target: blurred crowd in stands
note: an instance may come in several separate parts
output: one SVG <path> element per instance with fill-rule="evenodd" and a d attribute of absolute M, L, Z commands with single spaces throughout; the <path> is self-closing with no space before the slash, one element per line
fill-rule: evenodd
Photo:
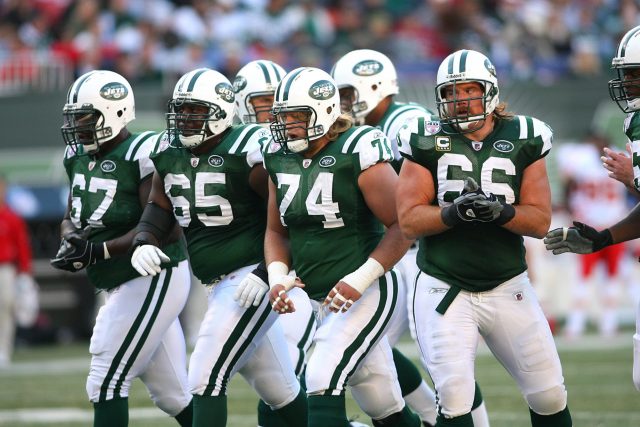
<path fill-rule="evenodd" d="M 465 46 L 488 53 L 505 78 L 551 83 L 565 76 L 596 75 L 607 71 L 618 40 L 627 30 L 640 23 L 640 4 L 634 0 L 258 0 L 0 0 L 0 80 L 11 78 L 11 63 L 37 56 L 67 64 L 76 76 L 91 69 L 104 68 L 113 69 L 133 81 L 152 80 L 168 75 L 179 75 L 196 67 L 208 66 L 232 77 L 245 62 L 259 58 L 271 59 L 289 68 L 305 65 L 327 68 L 342 54 L 352 49 L 370 47 L 388 54 L 403 74 L 434 72 L 438 63 L 449 53 Z"/>

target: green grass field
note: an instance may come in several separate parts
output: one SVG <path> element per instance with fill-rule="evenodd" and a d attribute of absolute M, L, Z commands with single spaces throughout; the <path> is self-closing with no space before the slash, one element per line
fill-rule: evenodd
<path fill-rule="evenodd" d="M 84 381 L 89 362 L 86 343 L 65 346 L 18 349 L 15 355 L 15 363 L 8 369 L 0 370 L 0 426 L 91 426 L 92 415 L 91 407 L 86 400 Z M 631 379 L 632 355 L 631 332 L 626 331 L 618 338 L 605 342 L 596 337 L 590 337 L 575 343 L 558 342 L 575 426 L 584 427 L 630 427 L 640 425 L 640 393 L 634 389 Z M 504 370 L 485 349 L 481 349 L 477 362 L 477 376 L 487 404 L 492 427 L 516 427 L 529 425 L 527 407 L 514 383 Z M 257 399 L 255 393 L 236 375 L 229 390 L 229 427 L 245 427 L 256 426 L 255 406 Z M 130 425 L 135 427 L 174 426 L 178 424 L 153 407 L 142 384 L 136 380 L 130 398 Z M 349 398 L 348 414 L 359 415 L 358 421 L 370 423 Z M 410 341 L 402 341 L 401 349 L 414 359 L 417 355 Z"/>

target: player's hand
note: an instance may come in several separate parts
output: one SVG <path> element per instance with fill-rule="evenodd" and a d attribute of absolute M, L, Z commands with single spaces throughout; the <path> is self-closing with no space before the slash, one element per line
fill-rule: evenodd
<path fill-rule="evenodd" d="M 56 268 L 72 272 L 76 272 L 96 263 L 98 261 L 105 259 L 104 243 L 96 243 L 88 241 L 89 226 L 80 232 L 75 232 L 69 233 L 62 239 L 60 247 L 55 257 L 50 260 L 51 265 Z"/>
<path fill-rule="evenodd" d="M 291 313 L 295 311 L 295 306 L 293 302 L 289 297 L 286 290 L 285 286 L 281 284 L 277 284 L 269 289 L 269 299 L 273 310 L 280 314 Z M 304 285 L 299 278 L 295 278 L 295 282 L 293 287 L 304 287 Z"/>
<path fill-rule="evenodd" d="M 341 311 L 343 313 L 350 309 L 353 304 L 363 295 L 344 281 L 340 281 L 333 287 L 323 302 L 322 306 L 328 306 L 330 311 L 337 313 Z"/>
<path fill-rule="evenodd" d="M 262 300 L 264 295 L 269 289 L 269 285 L 256 275 L 250 272 L 242 281 L 239 285 L 233 297 L 241 307 L 248 308 L 252 305 L 254 306 L 258 306 Z"/>
<path fill-rule="evenodd" d="M 574 227 L 564 227 L 555 229 L 548 232 L 544 240 L 545 247 L 555 255 L 561 254 L 567 252 L 582 254 L 587 254 L 598 251 L 612 243 L 612 236 L 608 229 L 599 232 L 593 228 L 585 224 L 578 222 L 574 222 Z"/>
<path fill-rule="evenodd" d="M 149 275 L 154 276 L 162 271 L 161 263 L 165 262 L 169 262 L 170 258 L 159 248 L 153 245 L 146 244 L 137 247 L 133 253 L 131 259 L 131 264 L 138 273 L 143 276 L 147 276 Z"/>
<path fill-rule="evenodd" d="M 607 170 L 610 177 L 620 182 L 629 187 L 634 188 L 634 176 L 631 155 L 632 155 L 631 148 L 631 144 L 627 143 L 626 148 L 628 154 L 617 152 L 608 148 L 603 148 L 604 154 L 601 158 L 603 166 Z"/>

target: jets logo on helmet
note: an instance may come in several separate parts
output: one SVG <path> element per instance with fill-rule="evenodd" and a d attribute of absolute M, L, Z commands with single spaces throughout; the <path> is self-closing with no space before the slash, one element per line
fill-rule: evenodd
<path fill-rule="evenodd" d="M 128 95 L 128 91 L 126 87 L 122 83 L 116 82 L 112 82 L 102 87 L 99 92 L 101 97 L 108 100 L 116 100 L 124 98 Z"/>
<path fill-rule="evenodd" d="M 240 75 L 237 75 L 233 83 L 233 86 L 234 92 L 238 93 L 239 92 L 247 86 L 247 80 L 244 76 Z"/>
<path fill-rule="evenodd" d="M 612 68 L 617 72 L 617 78 L 613 79 L 608 82 L 610 97 L 619 107 L 625 113 L 635 112 L 640 110 L 640 25 L 628 31 L 623 37 L 619 44 L 616 55 L 612 60 Z"/>
<path fill-rule="evenodd" d="M 224 82 L 217 84 L 215 90 L 222 100 L 227 101 L 225 102 L 233 103 L 235 98 L 233 87 L 229 83 Z"/>
<path fill-rule="evenodd" d="M 334 96 L 336 92 L 336 88 L 332 83 L 327 80 L 322 80 L 313 84 L 309 90 L 309 96 L 314 99 L 321 100 L 325 100 L 330 98 Z"/>
<path fill-rule="evenodd" d="M 357 63 L 353 68 L 353 73 L 360 76 L 371 76 L 379 73 L 384 69 L 383 65 L 379 61 L 373 60 L 367 60 Z"/>

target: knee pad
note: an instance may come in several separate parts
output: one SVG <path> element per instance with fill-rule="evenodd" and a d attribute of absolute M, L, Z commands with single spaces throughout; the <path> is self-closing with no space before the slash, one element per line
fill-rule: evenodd
<path fill-rule="evenodd" d="M 640 334 L 634 334 L 633 341 L 634 339 L 634 344 L 633 367 L 633 381 L 635 386 L 638 391 L 640 391 Z"/>
<path fill-rule="evenodd" d="M 551 415 L 561 411 L 567 406 L 567 393 L 563 383 L 550 389 L 543 391 L 526 395 L 525 397 L 531 410 L 540 415 Z"/>
<path fill-rule="evenodd" d="M 452 375 L 444 380 L 439 386 L 437 390 L 438 398 L 438 402 L 441 414 L 447 418 L 452 418 L 461 416 L 470 413 L 473 405 L 475 393 L 475 383 L 474 379 L 461 376 Z"/>

